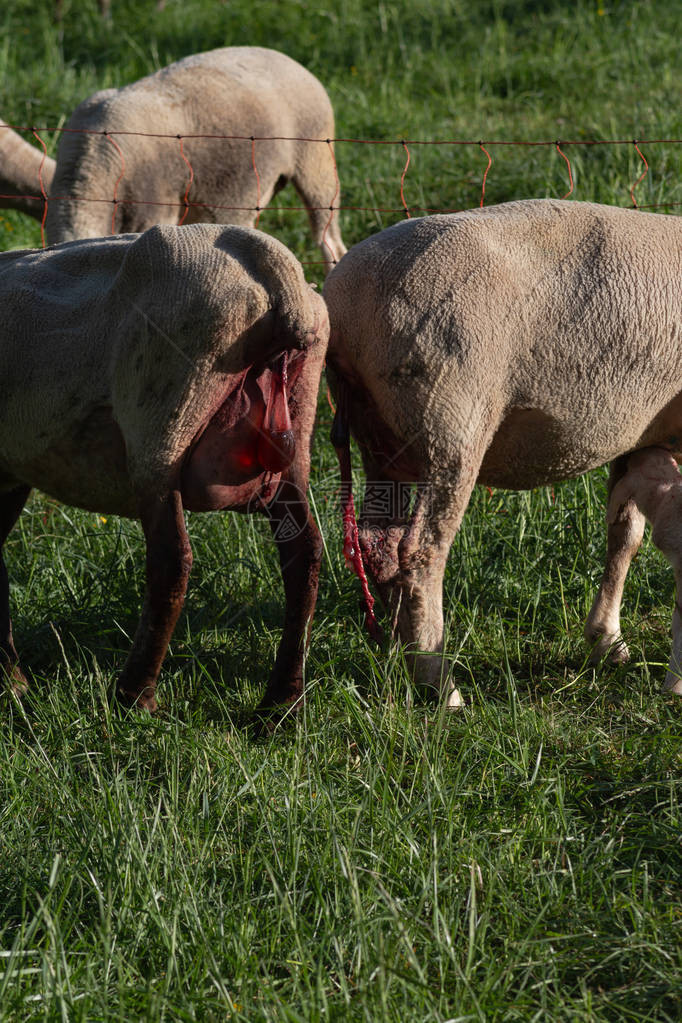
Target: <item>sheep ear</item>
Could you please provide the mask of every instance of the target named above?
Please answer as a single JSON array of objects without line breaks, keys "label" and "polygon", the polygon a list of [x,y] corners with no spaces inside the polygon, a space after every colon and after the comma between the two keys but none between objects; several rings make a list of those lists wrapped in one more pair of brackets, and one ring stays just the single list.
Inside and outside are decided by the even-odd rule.
[{"label": "sheep ear", "polygon": [[310,288],[314,290],[317,290],[318,286],[319,285],[315,282],[307,282]]}]

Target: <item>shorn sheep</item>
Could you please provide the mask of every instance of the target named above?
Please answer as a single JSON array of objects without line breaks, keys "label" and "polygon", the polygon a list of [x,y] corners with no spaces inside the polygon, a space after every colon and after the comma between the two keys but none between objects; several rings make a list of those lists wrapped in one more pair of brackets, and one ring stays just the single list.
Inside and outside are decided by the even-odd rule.
[{"label": "shorn sheep", "polygon": [[[157,677],[185,595],[192,556],[182,511],[264,510],[269,517],[280,558],[286,601],[284,632],[261,707],[296,703],[301,696],[305,639],[315,605],[322,541],[308,508],[306,492],[316,399],[328,334],[325,302],[306,284],[300,264],[283,244],[251,228],[194,225],[154,227],[143,234],[66,243],[48,249],[12,252],[0,255],[0,294],[4,311],[0,328],[0,541],[3,545],[33,486],[76,507],[140,518],[146,540],[146,590],[141,618],[116,690],[121,702],[154,711]],[[7,573],[0,563],[0,660],[16,692],[26,685],[12,637]]]},{"label": "shorn sheep", "polygon": [[[444,665],[442,591],[446,558],[476,483],[519,490],[564,480],[611,461],[607,562],[602,582],[585,627],[596,658],[610,651],[616,661],[628,657],[620,634],[619,609],[627,568],[642,539],[645,518],[652,522],[652,538],[674,567],[677,587],[672,649],[665,687],[682,694],[682,480],[675,461],[682,452],[682,221],[677,218],[578,202],[530,199],[478,210],[404,221],[354,246],[328,277],[324,288],[331,324],[327,371],[338,406],[332,439],[347,461],[347,426],[359,444],[368,483],[359,526],[360,547],[370,575],[405,645],[416,680],[437,692],[453,707],[461,701]],[[401,482],[419,483],[411,512],[378,509],[368,497],[377,484],[397,492]]]},{"label": "shorn sheep", "polygon": [[55,161],[31,144],[4,122],[0,120],[0,207],[17,209],[37,219],[42,219],[45,204],[41,194],[41,180],[46,193],[50,190],[55,168]]},{"label": "shorn sheep", "polygon": [[[190,56],[125,87],[98,92],[76,107],[61,136],[46,223],[49,243],[104,235],[120,231],[141,231],[155,224],[212,222],[254,226],[257,215],[290,180],[307,209],[314,239],[328,268],[346,252],[338,225],[339,185],[331,141],[334,136],[334,115],[327,93],[319,81],[294,60],[277,51],[253,47],[228,47]],[[265,136],[269,141],[250,141]]]}]

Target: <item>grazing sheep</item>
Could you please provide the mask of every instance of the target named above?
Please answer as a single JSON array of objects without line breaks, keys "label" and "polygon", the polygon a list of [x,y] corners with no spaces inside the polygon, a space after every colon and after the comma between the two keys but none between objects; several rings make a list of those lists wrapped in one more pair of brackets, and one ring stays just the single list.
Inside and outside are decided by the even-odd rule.
[{"label": "grazing sheep", "polygon": [[37,219],[42,219],[44,208],[44,201],[41,197],[40,178],[41,174],[45,192],[49,192],[54,174],[55,161],[46,156],[43,163],[43,153],[25,140],[4,122],[0,120],[0,207],[17,209]]},{"label": "grazing sheep", "polygon": [[[299,64],[278,51],[253,47],[228,47],[188,57],[123,88],[99,91],[77,107],[62,133],[46,226],[50,243],[112,233],[112,201],[116,191],[115,224],[116,231],[139,231],[158,223],[178,224],[186,212],[186,223],[203,221],[253,226],[256,206],[262,209],[291,180],[307,209],[314,238],[328,264],[338,261],[345,251],[333,206],[338,204],[338,182],[331,145],[324,141],[334,137],[334,117],[329,99],[321,83]],[[270,141],[251,142],[251,137],[276,137]],[[179,135],[194,176],[181,153]],[[242,136],[238,138],[197,138],[193,136]],[[144,136],[135,132],[173,136],[169,138]]]},{"label": "grazing sheep", "polygon": [[[444,676],[442,588],[446,558],[476,483],[521,490],[572,477],[615,459],[610,485],[608,566],[586,630],[599,655],[620,641],[618,610],[627,566],[641,539],[645,516],[653,523],[653,540],[675,566],[679,597],[673,621],[674,643],[665,687],[682,693],[682,507],[682,490],[674,458],[682,454],[682,219],[571,201],[530,200],[465,212],[404,221],[354,246],[328,277],[324,289],[331,325],[328,365],[331,386],[339,404],[334,443],[342,449],[346,422],[359,444],[368,481],[360,527],[360,547],[373,580],[409,653],[416,680],[440,690],[452,706],[460,696]],[[399,488],[407,482],[420,483],[410,515],[399,507]],[[376,504],[377,488],[392,496],[392,508]]]},{"label": "grazing sheep", "polygon": [[[140,235],[67,243],[44,250],[27,250],[0,255],[0,292],[4,315],[0,331],[0,547],[34,486],[70,505],[141,519],[146,541],[146,590],[141,619],[116,691],[121,701],[154,710],[156,679],[184,599],[192,557],[182,510],[261,509],[268,513],[281,560],[286,602],[284,632],[262,706],[293,703],[301,697],[305,638],[316,597],[322,543],[305,498],[309,467],[309,446],[329,325],[323,300],[306,284],[300,264],[282,244],[262,233],[245,228],[195,225],[187,227],[158,226]],[[12,639],[6,569],[0,564],[0,659],[16,691],[26,686]]]}]

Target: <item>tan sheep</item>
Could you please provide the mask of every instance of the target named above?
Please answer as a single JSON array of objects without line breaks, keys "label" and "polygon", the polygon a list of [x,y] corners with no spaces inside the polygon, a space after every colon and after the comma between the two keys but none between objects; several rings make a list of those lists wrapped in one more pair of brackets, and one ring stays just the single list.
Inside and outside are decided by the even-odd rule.
[{"label": "tan sheep", "polygon": [[[0,293],[4,315],[0,329],[0,545],[4,542],[33,487],[75,506],[141,519],[147,546],[145,599],[133,646],[117,685],[119,700],[154,710],[157,676],[184,599],[192,559],[183,510],[265,510],[269,516],[280,556],[286,600],[284,632],[262,706],[295,703],[301,697],[304,643],[315,602],[322,541],[309,512],[306,496],[310,440],[329,325],[323,300],[306,284],[300,264],[280,242],[249,228],[196,225],[187,227],[158,226],[140,235],[67,243],[47,249],[6,253],[0,256]],[[0,564],[0,659],[16,690],[26,685],[12,639],[6,569]]]},{"label": "tan sheep", "polygon": [[[615,645],[614,656],[622,658],[618,613],[626,569],[641,539],[645,516],[653,523],[653,540],[674,565],[679,598],[673,621],[674,642],[665,687],[682,693],[682,588],[682,488],[674,459],[682,450],[682,222],[678,218],[576,202],[531,200],[402,222],[354,246],[327,279],[324,290],[331,322],[328,371],[339,405],[335,444],[341,448],[347,422],[361,449],[367,480],[359,542],[371,577],[391,612],[400,637],[408,646],[417,681],[441,689],[452,706],[460,696],[444,676],[442,590],[446,558],[476,482],[511,489],[529,488],[572,477],[612,460],[607,567],[585,631],[600,655]],[[398,506],[400,484],[419,482],[414,508],[408,517]],[[392,508],[376,506],[377,486],[392,496]]]},{"label": "tan sheep", "polygon": [[49,193],[55,170],[55,161],[49,157],[43,158],[43,152],[29,143],[4,122],[0,120],[0,207],[17,209],[37,219],[42,219],[44,210],[44,201],[41,195],[41,175],[45,193]]},{"label": "tan sheep", "polygon": [[[187,212],[186,222],[217,222],[252,226],[256,219],[255,207],[265,208],[275,194],[291,180],[307,209],[314,239],[328,265],[338,261],[345,251],[338,224],[338,182],[332,146],[325,141],[334,137],[334,116],[329,99],[321,83],[298,63],[278,51],[252,47],[230,47],[190,56],[125,87],[98,92],[77,107],[62,133],[46,226],[50,243],[112,233],[112,202],[116,193],[115,231],[139,231],[158,223],[177,224]],[[250,137],[276,137],[270,141],[251,142]],[[179,135],[194,178],[181,153]],[[242,136],[238,138],[192,138],[196,136]],[[126,133],[155,133],[153,137]]]}]

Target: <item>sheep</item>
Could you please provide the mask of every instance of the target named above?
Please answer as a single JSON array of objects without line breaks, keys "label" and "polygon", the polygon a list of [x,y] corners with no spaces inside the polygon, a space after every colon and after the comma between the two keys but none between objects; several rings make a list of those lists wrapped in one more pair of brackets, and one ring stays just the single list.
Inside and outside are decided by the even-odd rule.
[{"label": "sheep", "polygon": [[[682,515],[680,478],[675,464],[682,452],[682,222],[678,218],[587,203],[537,199],[401,222],[353,246],[327,278],[323,292],[331,322],[327,369],[338,406],[332,440],[346,460],[348,427],[360,447],[367,480],[358,541],[372,581],[390,612],[416,681],[454,707],[462,701],[444,667],[442,589],[446,559],[475,484],[524,490],[572,477],[611,461],[607,567],[585,630],[599,657],[612,647],[616,660],[628,656],[620,636],[618,613],[626,569],[641,539],[645,516],[653,523],[653,540],[674,565],[678,591],[666,688],[682,694]],[[400,488],[418,482],[411,514],[398,507]],[[376,505],[377,487],[393,500],[393,508]]]},{"label": "sheep", "polygon": [[4,122],[0,120],[0,207],[17,209],[39,220],[43,217],[45,203],[41,195],[41,177],[46,194],[51,186],[55,169],[55,161],[30,144]]},{"label": "sheep", "polygon": [[[154,224],[202,221],[254,226],[257,208],[263,209],[290,180],[307,208],[313,235],[327,267],[339,260],[345,251],[333,206],[338,203],[339,185],[333,153],[334,119],[330,101],[321,83],[298,63],[278,51],[254,47],[228,47],[190,56],[123,88],[99,91],[77,107],[62,132],[46,225],[49,243],[126,231],[141,231]],[[251,137],[275,137],[270,141],[251,141]]]},{"label": "sheep", "polygon": [[[306,283],[301,266],[284,245],[255,229],[212,225],[163,226],[141,234],[65,243],[42,250],[26,250],[0,254],[0,294],[4,313],[0,333],[0,551],[33,486],[72,506],[140,519],[146,540],[146,592],[131,651],[116,684],[119,701],[154,712],[157,677],[185,595],[192,557],[182,511],[263,510],[268,514],[280,557],[286,601],[284,632],[262,703],[262,710],[301,703],[305,640],[315,604],[322,543],[306,499],[316,398],[329,330],[325,303]],[[12,637],[6,567],[0,562],[0,663],[16,694],[27,687]]]}]

